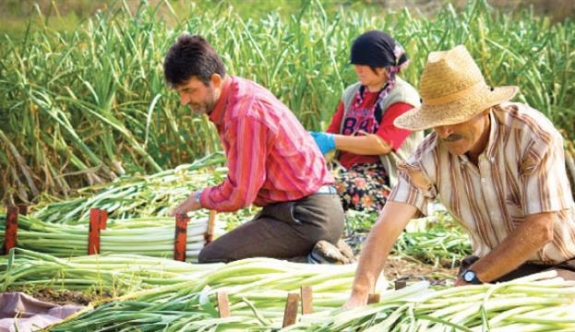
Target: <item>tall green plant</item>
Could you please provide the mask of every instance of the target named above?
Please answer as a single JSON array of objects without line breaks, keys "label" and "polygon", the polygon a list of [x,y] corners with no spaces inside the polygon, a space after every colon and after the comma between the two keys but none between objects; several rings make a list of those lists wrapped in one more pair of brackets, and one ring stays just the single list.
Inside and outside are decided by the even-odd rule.
[{"label": "tall green plant", "polygon": [[193,116],[189,109],[179,106],[179,97],[164,84],[162,69],[163,58],[169,46],[184,32],[204,35],[223,57],[230,74],[252,79],[268,88],[290,107],[307,129],[318,130],[327,126],[340,100],[343,87],[357,80],[349,63],[349,49],[354,38],[368,29],[381,29],[387,31],[403,44],[413,64],[401,75],[416,86],[429,52],[465,43],[481,67],[490,85],[520,85],[521,93],[516,100],[524,101],[543,112],[573,139],[574,127],[572,106],[574,102],[573,60],[575,38],[571,19],[555,25],[529,11],[503,14],[491,8],[486,0],[472,0],[461,12],[447,5],[434,16],[428,18],[407,10],[391,11],[336,9],[319,0],[302,1],[299,11],[283,15],[276,11],[257,17],[241,17],[234,8],[224,3],[201,2],[174,7],[167,1],[151,6],[144,3],[134,10],[125,1],[98,13],[72,32],[56,32],[48,28],[28,32],[20,43],[4,36],[0,53],[0,195],[7,201],[30,201],[42,194],[67,195],[83,185],[106,182],[124,173],[148,173],[190,162],[221,149],[218,137],[207,118]]}]

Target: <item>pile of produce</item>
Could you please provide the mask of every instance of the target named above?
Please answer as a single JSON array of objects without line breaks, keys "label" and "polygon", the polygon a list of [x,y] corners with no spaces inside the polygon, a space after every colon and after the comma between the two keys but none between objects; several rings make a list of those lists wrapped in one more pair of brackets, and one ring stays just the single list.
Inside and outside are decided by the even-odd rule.
[{"label": "pile of produce", "polygon": [[[504,283],[459,287],[430,287],[428,282],[413,283],[400,290],[391,290],[385,278],[381,278],[377,290],[381,296],[378,302],[360,308],[346,309],[341,308],[348,297],[356,265],[311,265],[264,258],[245,259],[227,264],[190,264],[135,255],[108,255],[77,257],[66,260],[22,250],[14,250],[7,260],[0,260],[0,279],[4,286],[45,284],[70,289],[113,292],[114,297],[95,301],[83,311],[50,328],[51,331],[160,331],[281,331],[527,331],[573,331],[575,327],[575,282],[557,278],[555,272],[546,272]],[[295,325],[283,326],[286,301],[289,294],[299,293],[302,286],[311,286],[313,313],[299,314]],[[228,294],[230,317],[220,317],[217,296],[218,292]]]},{"label": "pile of produce", "polygon": [[[156,257],[170,258],[174,257],[175,218],[161,217],[139,218],[116,220],[109,220],[106,229],[100,230],[100,254],[117,253],[138,254]],[[21,215],[18,219],[17,246],[21,248],[49,254],[59,257],[81,256],[88,254],[89,225],[87,223],[74,225],[47,223],[35,217]],[[197,212],[189,221],[186,233],[186,261],[197,261],[197,256],[206,243],[205,235],[207,231],[208,216],[201,212]],[[4,243],[4,235],[5,215],[0,215],[0,242]],[[217,229],[216,235],[223,232]]]}]

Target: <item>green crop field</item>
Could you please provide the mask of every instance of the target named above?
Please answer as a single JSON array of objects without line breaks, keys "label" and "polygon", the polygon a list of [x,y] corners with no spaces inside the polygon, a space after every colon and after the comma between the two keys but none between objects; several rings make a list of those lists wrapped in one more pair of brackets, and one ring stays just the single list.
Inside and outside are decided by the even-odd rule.
[{"label": "green crop field", "polygon": [[35,202],[43,195],[65,196],[88,184],[103,183],[124,174],[148,174],[190,162],[221,149],[208,121],[179,106],[177,96],[163,83],[162,62],[167,48],[183,31],[205,35],[222,55],[231,74],[250,78],[266,86],[288,105],[309,130],[317,130],[326,126],[339,100],[343,87],[356,79],[347,61],[351,41],[364,30],[376,28],[388,31],[404,44],[413,62],[403,76],[416,85],[428,52],[463,44],[469,47],[491,85],[515,84],[522,88],[517,100],[526,102],[548,115],[572,141],[575,130],[573,121],[575,84],[573,79],[575,43],[574,22],[569,18],[555,23],[548,17],[537,16],[530,10],[502,11],[492,7],[484,0],[469,2],[459,9],[448,4],[438,8],[429,18],[417,10],[401,7],[387,10],[363,9],[360,5],[336,6],[327,1],[281,1],[276,12],[265,6],[255,15],[246,15],[246,4],[238,10],[221,2],[204,1],[190,4],[157,1],[152,5],[145,2],[127,1],[104,6],[72,29],[66,25],[50,28],[58,23],[57,6],[52,9],[52,16],[43,16],[33,11],[27,25],[21,26],[22,35],[4,33],[0,53],[0,195],[5,202]]}]

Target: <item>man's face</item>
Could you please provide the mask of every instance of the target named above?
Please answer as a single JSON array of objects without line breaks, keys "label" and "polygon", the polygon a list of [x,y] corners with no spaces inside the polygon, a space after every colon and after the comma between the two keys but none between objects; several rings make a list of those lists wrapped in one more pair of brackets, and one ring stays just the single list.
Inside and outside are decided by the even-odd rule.
[{"label": "man's face", "polygon": [[489,114],[489,110],[486,110],[467,121],[462,123],[451,125],[435,127],[432,129],[436,132],[440,139],[441,144],[445,145],[450,153],[457,155],[462,155],[467,153],[470,157],[477,158],[483,151],[488,141],[490,127]]},{"label": "man's face", "polygon": [[[211,79],[209,85],[206,86],[203,82],[194,76],[184,83],[176,87],[176,89],[180,96],[181,105],[186,105],[190,106],[193,112],[198,115],[205,114],[209,114],[213,109],[219,97],[219,76],[220,75],[214,74]],[[218,76],[217,79],[213,76]]]}]

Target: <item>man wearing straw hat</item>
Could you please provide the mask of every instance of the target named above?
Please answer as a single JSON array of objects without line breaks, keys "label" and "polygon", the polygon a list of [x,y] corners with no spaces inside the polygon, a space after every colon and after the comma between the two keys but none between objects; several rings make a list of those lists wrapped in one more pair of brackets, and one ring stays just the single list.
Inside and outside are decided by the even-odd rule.
[{"label": "man wearing straw hat", "polygon": [[565,168],[562,136],[542,113],[524,104],[508,102],[518,91],[518,87],[510,86],[492,88],[487,85],[478,67],[464,46],[458,46],[450,50],[430,53],[420,81],[421,106],[398,117],[394,123],[399,127],[411,130],[433,129],[407,161],[398,166],[400,179],[372,229],[361,254],[350,298],[344,307],[353,307],[365,304],[375,285],[395,241],[411,218],[425,211],[428,204],[435,199],[439,200],[468,233],[474,254],[462,260],[456,286],[504,281],[550,269],[554,270],[565,279],[575,280],[575,208]]}]

